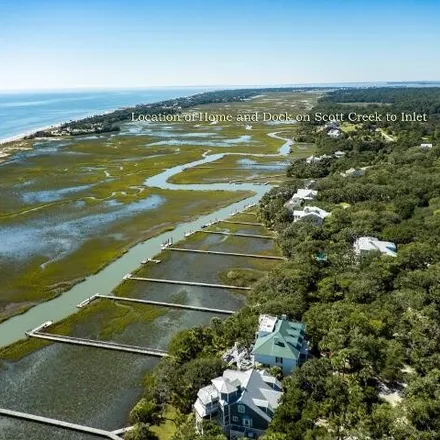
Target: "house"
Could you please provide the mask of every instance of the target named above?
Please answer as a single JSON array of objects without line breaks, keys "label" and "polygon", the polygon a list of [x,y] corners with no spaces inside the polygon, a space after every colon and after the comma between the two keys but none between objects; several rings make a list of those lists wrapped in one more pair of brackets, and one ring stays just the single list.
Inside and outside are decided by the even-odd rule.
[{"label": "house", "polygon": [[395,257],[397,256],[397,248],[395,244],[391,242],[383,241],[379,240],[375,237],[364,236],[357,239],[353,245],[354,251],[357,255],[360,255],[367,252],[378,251],[384,254]]},{"label": "house", "polygon": [[262,435],[267,428],[273,417],[275,410],[278,406],[282,394],[280,382],[264,370],[260,371],[253,369],[245,371],[237,371],[228,369],[223,372],[223,375],[212,380],[210,385],[200,389],[197,395],[197,399],[193,407],[196,419],[196,424],[199,428],[203,419],[216,421],[223,429],[229,439],[248,438],[257,438]]},{"label": "house", "polygon": [[431,149],[433,148],[433,144],[429,143],[422,143],[420,146],[420,148],[425,149]]},{"label": "house", "polygon": [[260,315],[259,322],[259,327],[255,344],[252,351],[255,363],[259,363],[266,367],[279,366],[282,370],[284,375],[288,375],[301,363],[307,359],[308,353],[308,345],[305,336],[305,327],[304,323],[288,321],[285,315],[280,318],[268,315]]},{"label": "house", "polygon": [[345,156],[346,153],[342,151],[339,150],[335,152],[334,155],[336,158],[340,158],[344,156]]},{"label": "house", "polygon": [[306,163],[309,164],[318,163],[325,159],[330,159],[333,157],[325,154],[321,156],[315,156],[313,155],[309,157],[306,159]]},{"label": "house", "polygon": [[344,172],[339,173],[344,177],[360,177],[364,175],[365,173],[366,167],[364,167],[359,169],[351,168]]},{"label": "house", "polygon": [[332,121],[330,122],[325,125],[325,129],[338,129],[339,127],[339,122],[337,121]]},{"label": "house", "polygon": [[307,206],[302,210],[293,210],[293,221],[296,222],[302,220],[308,221],[318,226],[322,226],[323,222],[325,218],[332,214],[320,208],[312,206]]},{"label": "house", "polygon": [[314,200],[318,193],[318,191],[307,188],[301,188],[303,189],[298,189],[288,202],[286,202],[283,206],[292,211],[294,207],[302,206],[300,205],[305,201],[309,201]]},{"label": "house", "polygon": [[340,130],[338,129],[331,129],[328,133],[327,132],[328,136],[334,139],[335,139],[339,138],[342,134]]},{"label": "house", "polygon": [[319,157],[313,155],[311,156],[306,159],[306,163],[309,164],[316,163],[320,161]]}]

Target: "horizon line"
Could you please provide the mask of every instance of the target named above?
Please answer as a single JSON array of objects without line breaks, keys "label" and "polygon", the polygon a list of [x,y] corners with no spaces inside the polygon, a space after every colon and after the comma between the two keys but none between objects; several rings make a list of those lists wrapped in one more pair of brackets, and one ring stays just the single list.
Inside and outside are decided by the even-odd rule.
[{"label": "horizon line", "polygon": [[329,82],[290,83],[284,84],[229,84],[191,85],[164,85],[142,86],[80,86],[61,88],[24,88],[0,89],[0,93],[60,92],[73,91],[96,91],[125,90],[176,89],[198,89],[207,88],[211,89],[246,88],[278,88],[301,87],[329,87],[339,85],[350,84],[354,85],[359,84],[409,84],[413,83],[430,84],[440,83],[440,80],[388,80],[366,81],[351,81]]}]

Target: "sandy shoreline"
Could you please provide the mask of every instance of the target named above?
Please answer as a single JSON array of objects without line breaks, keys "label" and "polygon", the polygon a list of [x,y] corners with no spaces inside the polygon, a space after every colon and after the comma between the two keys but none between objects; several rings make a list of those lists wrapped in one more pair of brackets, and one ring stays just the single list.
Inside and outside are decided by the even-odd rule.
[{"label": "sandy shoreline", "polygon": [[[33,129],[16,135],[5,138],[0,138],[0,147],[5,144],[22,140],[27,136],[32,135],[38,131],[43,131],[45,130],[58,128],[64,124],[74,121],[80,121],[87,118],[95,116],[102,115],[110,114],[119,110],[132,107],[136,107],[136,105],[142,105],[142,103],[131,106],[122,106],[107,110],[103,110],[83,115],[74,119],[67,120],[47,126],[42,127]],[[187,95],[180,96],[173,99],[180,99],[198,95],[205,92],[198,92]],[[163,100],[160,100],[149,103],[144,104],[157,104],[164,101]]]},{"label": "sandy shoreline", "polygon": [[50,129],[54,129],[59,127],[66,122],[62,122],[60,123],[48,126],[37,128],[17,135],[6,138],[4,138],[0,139],[0,146],[11,142],[15,142],[17,141],[24,140],[24,138],[33,134],[39,131],[42,131]]},{"label": "sandy shoreline", "polygon": [[[22,140],[26,137],[34,134],[39,131],[44,131],[46,130],[59,128],[62,125],[73,121],[73,120],[67,120],[47,126],[36,128],[22,133],[17,135],[6,138],[0,138],[0,146],[10,142],[14,142]],[[94,116],[108,114],[118,110],[123,107],[118,108],[106,111],[98,112],[85,115],[77,118],[74,121],[78,121]]]}]

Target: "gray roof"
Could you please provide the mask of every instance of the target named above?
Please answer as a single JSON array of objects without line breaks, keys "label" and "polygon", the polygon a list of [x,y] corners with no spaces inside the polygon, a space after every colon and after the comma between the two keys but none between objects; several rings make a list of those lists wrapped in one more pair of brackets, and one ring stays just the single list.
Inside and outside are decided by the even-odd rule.
[{"label": "gray roof", "polygon": [[217,378],[212,380],[212,383],[219,393],[224,393],[228,394],[233,392],[237,390],[237,388],[238,384],[233,385],[232,381],[227,378],[223,377],[219,377]]},{"label": "gray roof", "polygon": [[[264,380],[263,377],[268,378],[269,374],[265,371],[259,371],[253,369],[245,371],[240,371],[226,370],[223,375],[231,379],[237,379],[240,381],[243,392],[237,403],[243,403],[266,420],[270,421],[271,417],[259,408],[261,407],[268,408],[273,411],[277,408],[282,394],[282,392],[273,390]],[[273,377],[270,383],[274,383],[281,390],[281,384]]]},{"label": "gray roof", "polygon": [[274,385],[281,390],[281,383],[275,378],[267,373],[265,370],[259,371],[253,369],[245,371],[228,370],[224,371],[223,375],[212,380],[212,384],[200,389],[198,393],[198,399],[195,404],[196,409],[200,415],[205,416],[203,405],[209,404],[215,398],[221,397],[219,393],[224,393],[228,394],[237,391],[239,386],[241,390],[241,394],[236,403],[240,404],[244,404],[266,421],[270,422],[271,417],[265,412],[261,408],[269,409],[273,412],[278,406],[282,393],[273,389],[268,383]]},{"label": "gray roof", "polygon": [[219,397],[218,393],[216,389],[213,385],[209,385],[199,390],[197,395],[198,397],[201,401],[205,405],[209,403],[214,399]]}]

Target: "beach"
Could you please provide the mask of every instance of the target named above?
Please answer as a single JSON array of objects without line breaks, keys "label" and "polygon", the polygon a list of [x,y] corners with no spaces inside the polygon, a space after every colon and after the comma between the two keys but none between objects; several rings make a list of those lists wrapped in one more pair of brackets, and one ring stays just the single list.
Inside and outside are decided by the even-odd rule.
[{"label": "beach", "polygon": [[56,127],[73,120],[78,120],[95,115],[108,113],[124,107],[134,106],[143,103],[152,103],[199,93],[205,89],[200,88],[152,89],[138,90],[78,91],[70,91],[22,93],[0,93],[0,145],[18,141],[38,131]]}]

